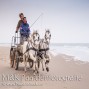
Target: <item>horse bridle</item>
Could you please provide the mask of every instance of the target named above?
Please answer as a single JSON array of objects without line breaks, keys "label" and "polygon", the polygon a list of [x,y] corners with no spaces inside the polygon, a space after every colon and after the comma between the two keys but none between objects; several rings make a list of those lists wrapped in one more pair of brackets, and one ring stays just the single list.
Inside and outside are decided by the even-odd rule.
[{"label": "horse bridle", "polygon": [[32,44],[36,45],[35,42],[38,41],[39,41],[40,37],[39,39],[40,35],[36,32],[35,34],[39,36],[38,39],[34,39],[34,35],[33,38],[34,43]]},{"label": "horse bridle", "polygon": [[[46,33],[45,36],[46,41],[48,38],[50,41],[51,37],[51,35],[50,33],[50,37],[46,37]],[[45,31],[49,33],[51,31]]]},{"label": "horse bridle", "polygon": [[[32,46],[31,48],[29,48],[30,43],[28,41],[28,43],[26,52],[25,51],[23,55],[27,52],[30,50],[34,50],[36,55],[36,51],[39,51],[34,47],[33,46],[34,45],[35,46],[36,45],[35,42],[38,41],[39,41],[39,37],[38,39],[34,40],[34,42],[30,42],[33,44]],[[38,34],[39,35],[37,32],[34,34]],[[26,40],[28,39],[26,38],[25,38]]]}]

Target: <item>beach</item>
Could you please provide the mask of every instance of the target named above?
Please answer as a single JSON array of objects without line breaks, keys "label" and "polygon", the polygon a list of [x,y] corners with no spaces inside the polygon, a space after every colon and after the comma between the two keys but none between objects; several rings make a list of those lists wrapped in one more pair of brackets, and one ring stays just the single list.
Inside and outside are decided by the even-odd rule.
[{"label": "beach", "polygon": [[[10,60],[9,55],[10,51],[10,47],[5,47],[1,46],[0,49],[0,89],[88,89],[89,87],[89,62],[79,61],[81,60],[75,60],[73,56],[66,55],[61,53],[56,55],[51,54],[52,59],[50,60],[49,67],[50,71],[48,72],[44,71],[43,72],[41,68],[40,67],[39,74],[34,77],[32,70],[33,69],[29,69],[29,65],[27,71],[25,74],[24,69],[24,63],[20,63],[19,65],[19,69],[17,70],[13,69],[15,68],[10,68]],[[18,76],[18,78],[16,77],[15,79],[15,76]],[[6,78],[8,75],[8,79]],[[32,79],[33,78],[35,79]]]}]

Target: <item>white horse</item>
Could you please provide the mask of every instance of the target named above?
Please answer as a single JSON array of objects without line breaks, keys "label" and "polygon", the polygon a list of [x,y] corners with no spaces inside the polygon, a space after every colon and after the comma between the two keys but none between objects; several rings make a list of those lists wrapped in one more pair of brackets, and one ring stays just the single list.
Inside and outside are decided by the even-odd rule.
[{"label": "white horse", "polygon": [[40,37],[37,31],[34,31],[33,33],[28,40],[29,41],[24,41],[23,48],[23,60],[25,65],[24,69],[26,73],[27,69],[26,71],[27,63],[27,62],[31,60],[33,61],[33,69],[35,74],[36,70],[38,73],[37,60],[37,53],[39,49],[39,43],[40,39],[39,41]]},{"label": "white horse", "polygon": [[49,47],[51,36],[51,34],[49,30],[46,30],[45,34],[44,39],[42,39],[40,40],[39,49],[39,54],[40,62],[38,67],[39,67],[41,62],[42,66],[43,71],[46,67],[46,69],[47,73],[49,70],[48,64],[51,59],[51,57],[49,51]]}]

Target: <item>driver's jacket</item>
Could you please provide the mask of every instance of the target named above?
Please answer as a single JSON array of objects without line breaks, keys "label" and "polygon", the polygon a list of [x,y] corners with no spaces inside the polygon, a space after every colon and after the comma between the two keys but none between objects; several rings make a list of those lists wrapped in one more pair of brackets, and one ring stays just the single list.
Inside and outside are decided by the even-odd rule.
[{"label": "driver's jacket", "polygon": [[30,31],[29,24],[27,23],[22,23],[20,27],[20,32],[21,36],[28,37],[30,33]]}]

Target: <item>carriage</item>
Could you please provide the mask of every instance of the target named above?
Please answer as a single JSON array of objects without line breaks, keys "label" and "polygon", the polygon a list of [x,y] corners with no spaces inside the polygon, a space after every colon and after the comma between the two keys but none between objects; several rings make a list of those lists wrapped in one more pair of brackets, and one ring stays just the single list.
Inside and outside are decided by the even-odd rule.
[{"label": "carriage", "polygon": [[[10,64],[11,68],[15,68],[15,70],[18,70],[19,66],[20,61],[22,63],[23,61],[25,65],[24,69],[26,73],[27,62],[29,62],[30,68],[34,68],[32,69],[36,72],[40,72],[39,71],[40,64],[42,64],[42,70],[44,70],[46,68],[47,73],[49,70],[48,66],[49,62],[49,61],[51,58],[49,52],[49,46],[51,35],[49,30],[48,30],[45,32],[44,39],[40,39],[40,36],[38,32],[36,31],[35,31],[31,34],[30,41],[29,41],[27,41],[27,40],[23,42],[24,44],[21,44],[20,42],[21,36],[20,38],[19,33],[15,33],[15,36],[12,37],[12,39],[10,53]],[[25,43],[26,41],[29,45],[29,42],[30,42],[30,46],[29,47],[25,45],[24,45]],[[25,47],[25,49],[28,48],[27,50],[24,51],[24,47]]]},{"label": "carriage", "polygon": [[[19,33],[15,33],[15,36],[12,37],[12,39],[10,51],[10,66],[11,68],[15,68],[15,70],[18,70],[19,64],[20,61],[22,64],[23,60],[23,55],[20,42],[21,36],[20,38]],[[30,63],[30,67],[34,66],[33,65],[33,61],[30,59],[28,62]]]}]

